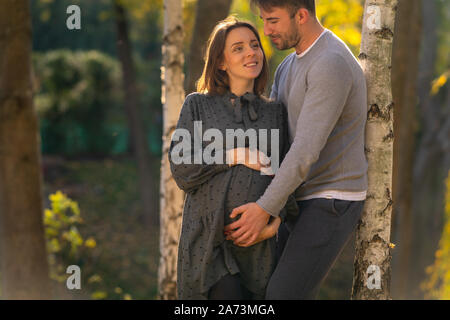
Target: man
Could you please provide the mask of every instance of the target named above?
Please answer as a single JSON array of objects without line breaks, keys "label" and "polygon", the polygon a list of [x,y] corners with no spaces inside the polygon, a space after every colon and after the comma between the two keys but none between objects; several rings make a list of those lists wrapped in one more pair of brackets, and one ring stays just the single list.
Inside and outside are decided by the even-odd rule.
[{"label": "man", "polygon": [[299,215],[293,225],[279,229],[280,239],[288,238],[281,246],[282,253],[275,271],[267,287],[266,299],[314,299],[322,282],[349,239],[361,216],[367,189],[367,163],[364,152],[364,132],[367,110],[367,93],[365,79],[359,63],[345,44],[329,30],[322,27],[315,15],[315,0],[251,0],[259,9],[264,25],[264,33],[280,51],[295,47],[295,52],[287,56],[277,69],[270,98],[282,101],[287,108],[291,146],[273,180],[261,198],[255,203],[249,203],[234,209],[230,217],[241,215],[239,220],[225,227],[225,231],[236,244],[243,246],[251,246],[271,215],[278,216],[289,195],[294,193],[299,209]]}]

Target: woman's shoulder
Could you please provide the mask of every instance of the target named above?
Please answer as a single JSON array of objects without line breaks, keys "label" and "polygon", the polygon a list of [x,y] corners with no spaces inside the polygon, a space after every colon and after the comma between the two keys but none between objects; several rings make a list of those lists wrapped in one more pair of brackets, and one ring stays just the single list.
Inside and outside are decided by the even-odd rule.
[{"label": "woman's shoulder", "polygon": [[198,108],[202,109],[209,106],[211,102],[213,102],[220,98],[220,96],[212,95],[207,94],[207,93],[194,92],[189,94],[185,97],[184,105],[190,105],[191,107]]},{"label": "woman's shoulder", "polygon": [[192,92],[186,96],[185,101],[204,101],[212,99],[217,98],[217,96],[211,95],[207,93],[196,92]]},{"label": "woman's shoulder", "polygon": [[182,113],[190,112],[194,118],[201,118],[205,115],[209,114],[212,112],[217,112],[217,108],[214,107],[217,105],[224,104],[224,101],[220,95],[211,95],[206,93],[194,92],[187,95],[184,102],[182,109]]},{"label": "woman's shoulder", "polygon": [[200,101],[206,97],[206,95],[202,93],[198,92],[193,92],[189,94],[185,97],[185,102],[196,102]]},{"label": "woman's shoulder", "polygon": [[192,111],[196,109],[201,103],[201,98],[202,100],[201,94],[197,92],[193,92],[185,96],[182,108],[182,113],[183,111],[187,112],[188,110]]}]

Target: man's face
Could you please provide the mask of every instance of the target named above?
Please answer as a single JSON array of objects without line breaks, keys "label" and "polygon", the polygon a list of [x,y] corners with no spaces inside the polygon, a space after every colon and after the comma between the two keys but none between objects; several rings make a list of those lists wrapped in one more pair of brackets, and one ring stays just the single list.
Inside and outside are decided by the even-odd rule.
[{"label": "man's face", "polygon": [[273,7],[270,11],[266,11],[262,8],[260,8],[260,16],[264,24],[264,34],[269,37],[274,45],[280,50],[286,50],[295,47],[299,43],[301,36],[295,21],[295,16],[286,8]]}]

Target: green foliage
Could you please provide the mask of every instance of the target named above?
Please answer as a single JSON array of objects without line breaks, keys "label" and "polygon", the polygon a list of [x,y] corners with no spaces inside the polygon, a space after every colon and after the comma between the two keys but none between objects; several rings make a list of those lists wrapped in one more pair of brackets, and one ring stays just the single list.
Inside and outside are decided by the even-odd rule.
[{"label": "green foliage", "polygon": [[89,253],[89,249],[95,247],[96,243],[95,239],[91,237],[85,241],[78,230],[79,225],[83,223],[78,204],[59,191],[49,196],[52,208],[44,210],[44,223],[47,251],[49,255],[50,278],[63,283],[67,278],[66,267],[73,264],[82,267],[84,261]]},{"label": "green foliage", "polygon": [[[120,67],[118,62],[114,59],[97,51],[84,51],[74,52],[67,50],[55,50],[43,54],[37,53],[33,55],[35,74],[35,104],[40,120],[40,128],[42,140],[41,146],[43,154],[61,154],[70,156],[83,154],[112,155],[126,153],[128,149],[128,125],[125,113]],[[153,60],[148,61],[135,57],[137,73],[137,87],[139,94],[141,106],[151,106],[140,110],[146,126],[150,150],[158,156],[161,152],[161,126],[160,82],[159,73],[154,72],[160,68],[158,62]]]},{"label": "green foliage", "polygon": [[[31,3],[31,10],[33,33],[33,50],[40,52],[62,48],[73,50],[99,50],[110,55],[115,55],[116,51],[116,46],[115,42],[116,38],[114,20],[103,19],[101,13],[106,11],[110,12],[112,9],[112,0],[107,0],[32,0]],[[73,4],[80,6],[81,12],[81,30],[68,30],[66,26],[66,21],[69,16],[66,12],[67,7]]]},{"label": "green foliage", "polygon": [[123,101],[120,94],[120,79],[119,67],[116,61],[106,55],[96,51],[74,52],[66,50],[59,50],[33,56],[36,76],[36,89],[35,104],[41,123],[42,149],[44,153],[57,153],[71,155],[83,153],[104,154],[111,153],[117,143],[120,143],[120,138],[114,130],[115,127],[125,124],[122,115],[122,111],[119,103]]},{"label": "green foliage", "polygon": [[[101,105],[98,111],[92,109],[92,103],[80,102],[90,109],[89,118],[80,120],[72,117],[73,113],[66,114],[58,119],[41,117],[42,151],[47,154],[77,155],[91,153],[103,155],[115,155],[127,152],[129,136],[123,103],[120,65],[115,58],[117,53],[116,42],[116,25],[113,0],[100,0],[96,1],[86,0],[37,0],[31,2],[31,8],[33,31],[33,50],[35,54],[35,61],[42,59],[53,50],[66,49],[66,61],[59,66],[81,68],[84,61],[77,62],[76,66],[70,65],[76,54],[71,50],[98,50],[110,59],[101,65],[108,68],[104,78],[111,76],[113,88],[103,90],[93,86],[90,95],[97,94],[107,99],[98,101]],[[137,74],[137,84],[140,100],[142,118],[144,120],[151,152],[156,156],[161,156],[162,116],[160,94],[161,43],[163,22],[162,17],[162,0],[118,0],[125,7],[129,25],[129,32]],[[62,82],[55,78],[49,80],[61,84],[57,87],[50,87],[56,95],[59,90],[71,91],[80,82],[85,82],[86,74],[71,70],[58,69],[53,73],[65,74]],[[67,18],[66,9],[71,4],[80,5],[82,30],[68,30],[65,23]],[[38,79],[36,89],[38,95],[37,104],[44,103],[47,107],[51,102],[45,88],[39,86],[42,77],[47,77],[48,73],[44,74],[35,66]],[[91,135],[88,122],[95,122],[100,128],[99,135]],[[60,110],[66,107],[65,97],[61,97],[62,103]],[[87,65],[84,70],[89,73]],[[113,66],[110,71],[111,61]],[[70,121],[64,121],[71,117]]]},{"label": "green foliage", "polygon": [[[52,182],[47,182],[47,188],[51,190],[57,190],[61,184],[77,202],[82,209],[83,223],[78,226],[79,234],[84,235],[94,235],[96,244],[82,259],[80,266],[82,270],[82,291],[86,297],[94,299],[154,299],[156,294],[156,281],[159,258],[159,231],[158,226],[148,227],[141,222],[142,212],[138,189],[136,167],[133,160],[127,157],[97,161],[67,161],[57,170],[64,170],[64,175]],[[157,182],[158,178],[159,163],[155,163],[151,170]]]},{"label": "green foliage", "polygon": [[[116,38],[117,40],[115,14],[113,5],[114,0],[33,0],[31,4],[33,35],[33,52],[42,52],[63,48],[71,50],[97,50],[113,57],[117,56]],[[133,50],[139,56],[149,60],[154,59],[160,60],[161,52],[161,43],[163,23],[162,18],[162,0],[117,0],[124,6],[128,18],[130,38],[133,46]],[[66,25],[66,20],[69,16],[66,12],[66,8],[73,3],[81,8],[81,30],[67,30]],[[159,69],[155,71],[159,73]]]},{"label": "green foliage", "polygon": [[450,0],[437,0],[439,17],[438,27],[437,34],[438,38],[437,57],[435,67],[436,67],[435,74],[440,75],[445,73],[450,67],[450,8]]},{"label": "green foliage", "polygon": [[425,298],[430,299],[435,299],[450,300],[450,170],[446,182],[445,212],[445,224],[441,239],[439,243],[439,247],[435,254],[435,261],[433,265],[427,267],[426,272],[428,275],[428,279],[421,285],[422,289],[425,293]]},{"label": "green foliage", "polygon": [[49,256],[50,278],[60,283],[64,286],[67,278],[66,269],[68,265],[75,265],[79,266],[82,272],[82,288],[84,296],[89,296],[93,299],[123,299],[128,300],[132,298],[130,294],[125,292],[121,287],[117,286],[117,282],[114,277],[106,279],[102,278],[102,268],[94,268],[96,257],[97,242],[92,236],[86,239],[84,239],[79,230],[85,223],[81,217],[78,204],[59,191],[50,195],[51,208],[45,210],[44,221],[47,249]]}]

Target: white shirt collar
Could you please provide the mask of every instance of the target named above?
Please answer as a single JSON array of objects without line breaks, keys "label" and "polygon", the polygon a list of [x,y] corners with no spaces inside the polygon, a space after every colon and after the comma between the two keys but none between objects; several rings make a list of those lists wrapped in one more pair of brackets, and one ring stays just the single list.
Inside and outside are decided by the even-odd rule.
[{"label": "white shirt collar", "polygon": [[301,58],[308,53],[311,49],[318,41],[326,32],[329,29],[324,28],[323,32],[322,32],[316,40],[304,51],[300,54],[296,54],[297,58]]}]

